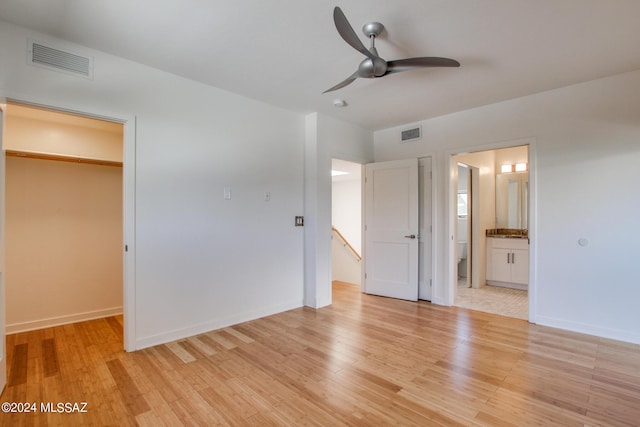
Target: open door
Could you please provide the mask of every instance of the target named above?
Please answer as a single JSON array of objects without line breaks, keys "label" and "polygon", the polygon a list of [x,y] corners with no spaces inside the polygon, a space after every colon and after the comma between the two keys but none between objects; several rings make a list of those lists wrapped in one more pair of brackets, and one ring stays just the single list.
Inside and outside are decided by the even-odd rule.
[{"label": "open door", "polygon": [[366,164],[365,197],[365,293],[414,301],[418,299],[419,220],[418,168],[418,159],[405,160]]},{"label": "open door", "polygon": [[3,108],[0,104],[0,393],[3,392],[6,385],[7,376],[6,355],[5,317],[5,298],[4,275],[4,252],[5,254],[4,215],[5,197],[4,193],[5,163],[4,146],[2,145],[3,125]]}]

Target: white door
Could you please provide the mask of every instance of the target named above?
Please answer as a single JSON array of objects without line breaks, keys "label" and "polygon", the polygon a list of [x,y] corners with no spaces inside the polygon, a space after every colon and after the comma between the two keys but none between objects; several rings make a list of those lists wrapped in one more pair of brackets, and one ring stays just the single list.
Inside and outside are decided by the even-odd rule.
[{"label": "white door", "polygon": [[418,297],[419,208],[418,203],[418,159],[366,164],[365,199],[365,293],[415,301]]},{"label": "white door", "polygon": [[3,112],[0,106],[0,393],[5,389],[7,377],[6,356],[5,316],[5,300],[4,277],[4,205],[4,189],[5,167],[5,158],[4,151],[1,139],[2,135]]},{"label": "white door", "polygon": [[432,297],[432,226],[432,158],[430,157],[419,159],[419,183],[420,187],[419,194],[419,229],[420,227],[419,240],[419,299],[431,301]]}]

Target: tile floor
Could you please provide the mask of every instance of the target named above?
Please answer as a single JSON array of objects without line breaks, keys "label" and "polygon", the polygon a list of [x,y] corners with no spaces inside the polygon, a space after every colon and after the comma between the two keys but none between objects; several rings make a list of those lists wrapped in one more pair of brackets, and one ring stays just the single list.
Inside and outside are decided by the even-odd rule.
[{"label": "tile floor", "polygon": [[460,280],[456,292],[455,305],[460,307],[512,317],[527,320],[528,318],[528,302],[527,291],[493,286],[487,286],[477,289],[467,287],[466,280]]}]

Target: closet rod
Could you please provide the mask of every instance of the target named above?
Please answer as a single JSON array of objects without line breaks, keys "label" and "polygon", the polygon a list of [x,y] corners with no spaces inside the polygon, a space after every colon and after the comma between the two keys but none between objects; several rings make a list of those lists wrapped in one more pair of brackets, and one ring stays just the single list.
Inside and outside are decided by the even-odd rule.
[{"label": "closet rod", "polygon": [[5,152],[7,156],[16,157],[22,157],[46,160],[62,161],[76,163],[89,164],[107,166],[122,167],[122,162],[95,159],[81,158],[69,156],[28,152],[10,150],[6,150]]}]

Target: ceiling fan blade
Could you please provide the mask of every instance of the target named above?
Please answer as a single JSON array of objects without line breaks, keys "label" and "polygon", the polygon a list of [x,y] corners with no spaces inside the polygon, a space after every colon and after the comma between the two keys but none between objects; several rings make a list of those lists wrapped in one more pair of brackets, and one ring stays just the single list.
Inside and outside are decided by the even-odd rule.
[{"label": "ceiling fan blade", "polygon": [[419,68],[432,67],[459,67],[460,63],[453,59],[437,57],[419,57],[415,58],[411,58],[391,61],[387,61],[387,71],[385,75]]},{"label": "ceiling fan blade", "polygon": [[350,84],[354,81],[359,77],[358,73],[357,71],[340,83],[324,91],[323,94],[329,92],[340,89]]},{"label": "ceiling fan blade", "polygon": [[341,37],[352,47],[373,60],[377,57],[367,49],[361,41],[349,23],[346,17],[340,8],[340,7],[335,6],[333,15],[336,28]]}]

